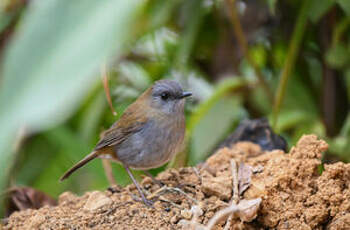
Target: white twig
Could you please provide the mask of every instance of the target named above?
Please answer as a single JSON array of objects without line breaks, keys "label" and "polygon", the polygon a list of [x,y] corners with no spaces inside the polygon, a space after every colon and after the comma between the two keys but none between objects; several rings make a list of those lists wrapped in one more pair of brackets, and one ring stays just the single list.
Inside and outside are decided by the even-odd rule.
[{"label": "white twig", "polygon": [[194,172],[198,178],[200,182],[201,185],[202,183],[202,177],[200,176],[200,172],[199,171],[196,167],[192,167],[192,168],[194,171]]},{"label": "white twig", "polygon": [[[238,180],[238,176],[237,165],[235,160],[231,159],[230,163],[231,163],[232,182],[232,194],[231,204],[237,204],[239,201]],[[230,228],[233,217],[233,212],[228,218],[225,225],[224,230],[228,230]]]},{"label": "white twig", "polygon": [[232,203],[233,201],[236,205],[239,201],[239,197],[238,184],[238,176],[237,165],[235,160],[231,159],[231,166],[232,178],[233,186],[233,190]]},{"label": "white twig", "polygon": [[233,216],[233,214],[231,214],[228,218],[226,222],[225,226],[223,230],[229,230],[230,227],[232,222]]},{"label": "white twig", "polygon": [[226,216],[231,213],[233,213],[239,210],[238,206],[234,204],[232,204],[232,205],[228,207],[217,212],[216,213],[209,221],[207,225],[207,229],[210,230],[216,225],[216,223]]},{"label": "white twig", "polygon": [[217,212],[216,213],[209,221],[206,228],[207,230],[211,230],[216,224],[219,221],[223,218],[231,213],[233,214],[237,212],[242,212],[246,210],[248,210],[259,205],[261,202],[261,198],[256,198],[258,199],[250,200],[242,200],[238,205],[234,204],[232,204],[228,207]]}]

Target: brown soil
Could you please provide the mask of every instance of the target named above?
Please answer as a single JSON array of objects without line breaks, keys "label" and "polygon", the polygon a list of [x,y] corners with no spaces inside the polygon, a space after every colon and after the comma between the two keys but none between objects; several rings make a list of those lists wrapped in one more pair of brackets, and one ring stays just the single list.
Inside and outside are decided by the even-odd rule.
[{"label": "brown soil", "polygon": [[[338,163],[325,165],[324,170],[320,176],[320,161],[321,155],[327,148],[327,144],[312,134],[301,138],[296,147],[292,148],[288,155],[280,151],[262,152],[259,146],[245,142],[238,143],[230,149],[226,148],[221,149],[204,163],[196,168],[183,168],[179,170],[171,169],[159,174],[157,178],[169,187],[176,187],[187,193],[188,197],[180,193],[168,192],[162,195],[155,203],[153,208],[148,208],[141,203],[134,201],[130,193],[138,195],[134,185],[130,185],[125,188],[115,187],[113,191],[93,191],[79,197],[69,192],[63,193],[59,198],[59,205],[55,207],[44,207],[38,210],[27,210],[13,213],[5,225],[4,229],[160,229],[188,229],[182,220],[190,220],[193,215],[190,207],[197,206],[200,210],[197,222],[205,225],[216,212],[228,206],[232,195],[232,179],[230,160],[234,158],[238,162],[242,161],[251,166],[254,173],[251,178],[251,185],[241,198],[250,199],[261,197],[262,201],[256,219],[249,223],[245,223],[237,218],[232,220],[230,229],[264,229],[268,228],[285,229],[350,229],[350,164]],[[153,183],[148,177],[141,182],[150,195],[160,189],[159,185]],[[224,229],[226,218],[218,222],[215,229]]]}]

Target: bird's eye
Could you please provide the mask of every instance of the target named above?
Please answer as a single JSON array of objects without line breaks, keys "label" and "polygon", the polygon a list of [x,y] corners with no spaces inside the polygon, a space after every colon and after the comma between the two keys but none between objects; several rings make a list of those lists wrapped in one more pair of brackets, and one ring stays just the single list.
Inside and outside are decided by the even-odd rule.
[{"label": "bird's eye", "polygon": [[160,95],[162,100],[167,100],[169,97],[169,93],[165,92],[164,92]]}]

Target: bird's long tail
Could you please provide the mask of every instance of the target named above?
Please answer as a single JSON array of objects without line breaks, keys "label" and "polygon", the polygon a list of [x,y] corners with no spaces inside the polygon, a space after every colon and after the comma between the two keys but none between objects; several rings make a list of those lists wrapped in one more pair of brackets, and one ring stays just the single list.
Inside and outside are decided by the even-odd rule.
[{"label": "bird's long tail", "polygon": [[97,151],[93,151],[80,161],[67,171],[65,173],[60,179],[60,181],[62,181],[67,178],[75,171],[83,166],[87,163],[94,159],[95,158],[99,155]]}]

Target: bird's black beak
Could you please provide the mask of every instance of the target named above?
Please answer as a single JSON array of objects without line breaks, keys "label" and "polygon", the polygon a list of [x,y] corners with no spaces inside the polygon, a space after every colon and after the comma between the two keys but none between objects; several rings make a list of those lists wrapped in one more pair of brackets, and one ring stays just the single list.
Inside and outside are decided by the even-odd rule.
[{"label": "bird's black beak", "polygon": [[182,99],[188,97],[192,95],[192,93],[190,92],[183,92],[180,98]]}]

